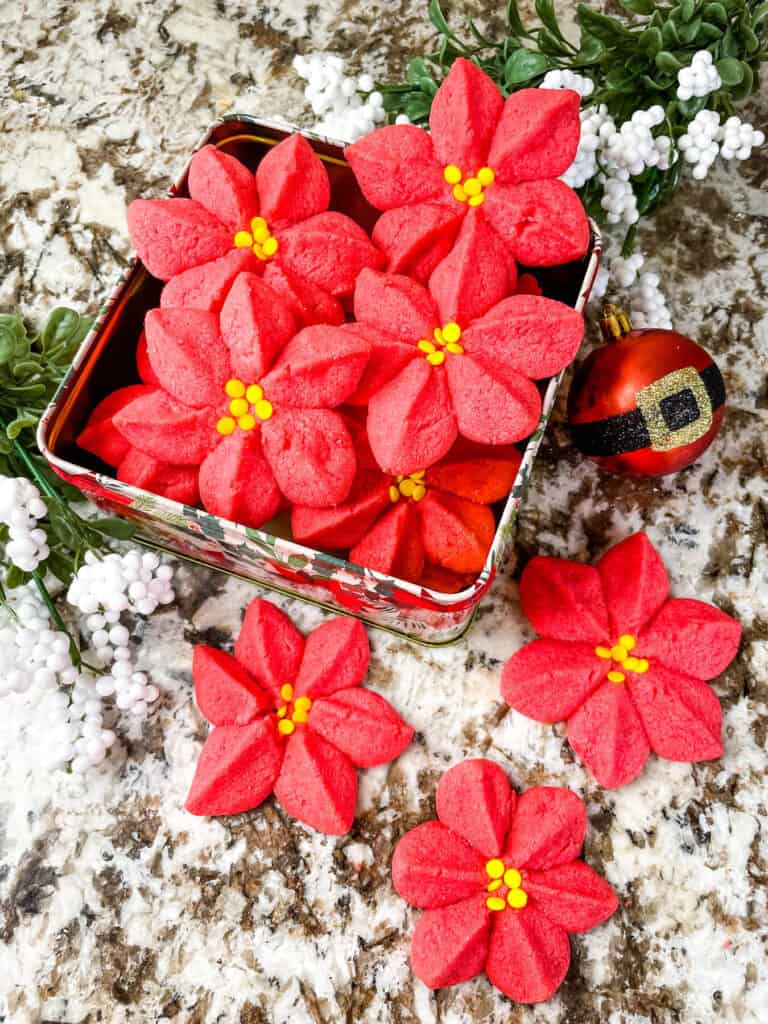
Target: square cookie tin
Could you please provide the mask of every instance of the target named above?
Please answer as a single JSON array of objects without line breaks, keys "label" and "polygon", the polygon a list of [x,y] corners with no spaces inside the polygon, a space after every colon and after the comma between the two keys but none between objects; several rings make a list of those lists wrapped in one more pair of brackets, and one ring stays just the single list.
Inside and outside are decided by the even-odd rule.
[{"label": "square cookie tin", "polygon": [[[139,381],[134,358],[146,311],[158,305],[162,282],[152,278],[136,259],[121,278],[81,348],[38,428],[38,445],[54,470],[103,508],[133,521],[138,526],[135,540],[339,612],[351,613],[369,624],[387,629],[424,644],[446,644],[458,640],[468,629],[477,608],[509,551],[516,517],[564,373],[542,383],[542,415],[535,432],[521,445],[522,461],[509,496],[494,508],[498,526],[483,569],[470,586],[457,593],[442,593],[356,565],[334,555],[293,542],[286,520],[278,519],[260,529],[249,528],[117,481],[109,468],[76,446],[75,440],[96,404],[112,390]],[[199,143],[216,145],[254,170],[263,155],[292,132],[287,125],[231,114],[213,125]],[[378,214],[363,198],[338,143],[304,132],[328,171],[331,183],[331,208],[346,213],[370,232]],[[535,271],[545,295],[583,310],[598,269],[601,243],[598,229],[593,223],[588,253],[575,263]],[[187,168],[169,194],[185,196]]]}]

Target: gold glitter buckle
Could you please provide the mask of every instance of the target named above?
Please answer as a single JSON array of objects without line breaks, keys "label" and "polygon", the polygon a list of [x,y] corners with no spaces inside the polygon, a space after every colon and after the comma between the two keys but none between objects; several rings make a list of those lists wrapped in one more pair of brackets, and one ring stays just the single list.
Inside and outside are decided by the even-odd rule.
[{"label": "gold glitter buckle", "polygon": [[[671,372],[637,392],[637,405],[644,419],[651,442],[651,450],[659,452],[669,451],[693,443],[706,434],[711,427],[713,410],[710,398],[705,385],[698,371],[692,367],[686,367]],[[678,428],[672,428],[665,420],[660,404],[665,400],[687,389],[692,393],[699,414],[696,419]]]}]

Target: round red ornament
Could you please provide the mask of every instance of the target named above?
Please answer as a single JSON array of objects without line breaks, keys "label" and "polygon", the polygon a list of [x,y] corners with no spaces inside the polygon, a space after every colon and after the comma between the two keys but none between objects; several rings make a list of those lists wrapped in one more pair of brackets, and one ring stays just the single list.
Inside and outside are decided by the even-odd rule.
[{"label": "round red ornament", "polygon": [[725,409],[725,389],[721,373],[709,354],[694,341],[674,331],[662,329],[632,330],[625,312],[606,305],[599,325],[608,344],[592,352],[576,371],[568,398],[568,418],[576,447],[604,469],[630,476],[652,476],[673,473],[693,463],[710,445],[721,426]]}]

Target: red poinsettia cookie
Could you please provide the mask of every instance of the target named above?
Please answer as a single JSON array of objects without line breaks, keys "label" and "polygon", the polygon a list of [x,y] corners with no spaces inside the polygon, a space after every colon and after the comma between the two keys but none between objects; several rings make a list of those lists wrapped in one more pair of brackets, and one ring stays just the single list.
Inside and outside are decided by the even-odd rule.
[{"label": "red poinsettia cookie", "polygon": [[272,791],[288,814],[323,833],[338,835],[348,833],[354,817],[357,788],[355,768],[384,764],[398,756],[409,745],[414,731],[381,696],[361,688],[369,662],[369,643],[361,622],[345,617],[329,619],[304,639],[287,616],[269,602],[258,599],[249,604],[233,656],[208,646],[196,646],[193,659],[196,702],[213,727],[201,754],[186,805],[192,813],[200,815],[229,815],[257,807]]},{"label": "red poinsettia cookie", "polygon": [[739,623],[712,605],[693,599],[670,599],[668,577],[661,558],[644,533],[638,533],[611,548],[594,567],[538,555],[525,567],[519,587],[523,611],[541,637],[516,652],[504,668],[501,694],[514,710],[542,722],[568,721],[568,742],[602,785],[617,788],[639,775],[651,751],[672,761],[710,760],[722,756],[721,709],[717,697],[704,681],[719,675],[736,655],[742,631]]},{"label": "red poinsettia cookie", "polygon": [[415,928],[411,951],[412,971],[432,989],[465,982],[484,971],[491,983],[516,1002],[531,1003],[547,1000],[563,982],[570,960],[569,932],[583,932],[603,922],[617,909],[617,899],[610,885],[577,857],[584,842],[587,822],[585,806],[576,794],[564,788],[542,786],[529,789],[517,798],[500,766],[485,758],[464,761],[444,773],[436,794],[438,821],[426,822],[404,835],[393,856],[392,877],[396,890],[413,906],[426,909]]},{"label": "red poinsettia cookie", "polygon": [[[295,133],[277,145],[262,158],[254,175],[236,159],[209,144],[197,152],[191,162],[187,181],[190,198],[136,199],[128,208],[128,232],[140,258],[154,276],[166,281],[183,274],[185,279],[175,281],[164,304],[215,310],[228,283],[241,271],[264,272],[271,284],[298,309],[323,304],[323,298],[351,293],[359,269],[381,265],[381,256],[362,228],[345,215],[329,210],[330,186],[326,169],[305,138]],[[338,318],[338,305],[331,301],[326,306]]]},{"label": "red poinsettia cookie", "polygon": [[430,133],[411,125],[382,127],[349,146],[345,152],[366,198],[382,213],[372,237],[388,258],[388,271],[407,273],[424,282],[451,249],[463,223],[474,221],[469,255],[472,268],[483,266],[482,251],[492,248],[527,266],[546,266],[569,262],[585,254],[589,238],[588,221],[578,196],[559,179],[575,158],[580,134],[579,95],[571,90],[522,89],[504,100],[496,84],[472,62],[458,58],[433,99],[430,116]]}]

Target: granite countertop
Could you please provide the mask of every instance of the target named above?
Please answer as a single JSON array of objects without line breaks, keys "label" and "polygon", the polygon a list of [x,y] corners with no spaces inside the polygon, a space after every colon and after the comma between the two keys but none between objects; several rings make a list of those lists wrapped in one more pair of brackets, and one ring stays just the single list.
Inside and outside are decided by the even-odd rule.
[{"label": "granite countertop", "polygon": [[[194,819],[181,807],[207,727],[191,701],[190,645],[203,638],[227,644],[256,589],[212,571],[181,567],[177,602],[134,632],[139,658],[163,692],[161,706],[128,742],[126,756],[87,782],[43,772],[24,750],[35,737],[34,717],[19,703],[6,702],[0,721],[0,1021],[297,1024],[421,1022],[503,1024],[765,1021],[768,846],[766,739],[768,735],[766,406],[765,359],[768,340],[768,165],[763,154],[727,173],[721,168],[701,184],[689,183],[642,234],[642,246],[660,268],[677,328],[699,339],[720,362],[731,406],[720,439],[697,465],[669,479],[633,481],[601,474],[574,452],[557,418],[542,448],[517,538],[518,565],[537,551],[586,560],[643,526],[670,566],[674,592],[713,601],[743,621],[744,641],[738,658],[713,685],[723,704],[725,753],[721,761],[691,766],[652,759],[640,779],[619,791],[603,792],[574,760],[561,726],[542,726],[508,711],[499,698],[500,665],[531,633],[519,611],[516,573],[510,569],[496,582],[468,639],[450,649],[427,650],[375,631],[369,682],[417,726],[417,740],[398,762],[362,775],[357,822],[348,838],[324,838],[288,820],[271,800],[256,812],[222,820]],[[135,196],[162,193],[209,122],[231,108],[310,122],[290,61],[294,53],[330,48],[378,74],[396,74],[427,37],[421,0],[235,3],[228,0],[85,0],[76,4],[18,0],[5,6],[0,107],[0,307],[21,307],[38,321],[57,302],[95,313],[129,256],[124,207]],[[518,787],[544,783],[569,786],[585,797],[591,822],[584,856],[618,889],[621,908],[606,925],[573,940],[573,965],[561,990],[549,1003],[529,1009],[508,1003],[483,979],[434,995],[412,978],[406,958],[415,915],[395,894],[388,877],[392,848],[401,833],[433,814],[433,789],[442,770],[462,757],[486,754],[500,761]],[[317,609],[276,597],[306,631],[323,618]],[[748,108],[755,124],[766,122],[768,92]]]}]

